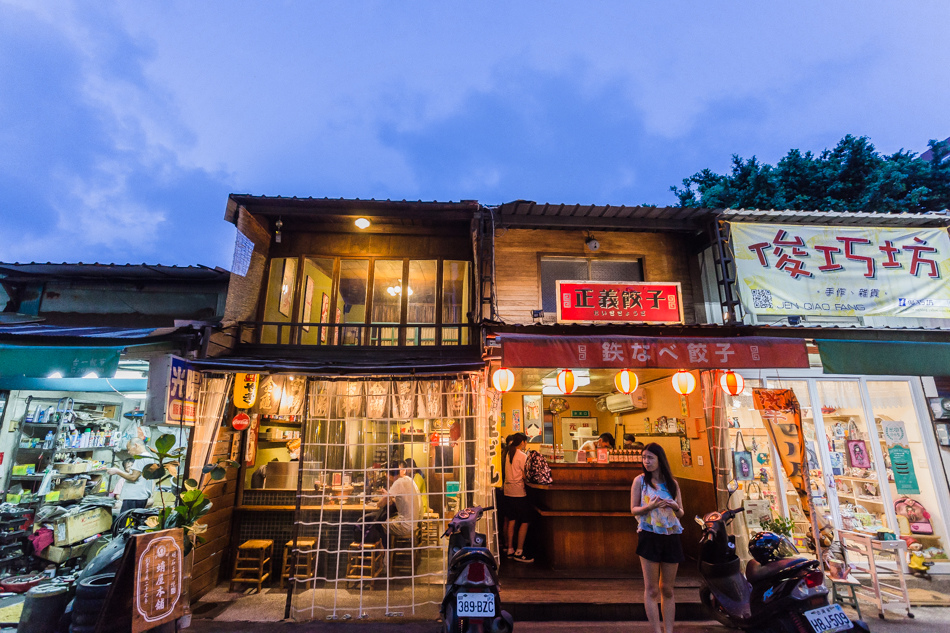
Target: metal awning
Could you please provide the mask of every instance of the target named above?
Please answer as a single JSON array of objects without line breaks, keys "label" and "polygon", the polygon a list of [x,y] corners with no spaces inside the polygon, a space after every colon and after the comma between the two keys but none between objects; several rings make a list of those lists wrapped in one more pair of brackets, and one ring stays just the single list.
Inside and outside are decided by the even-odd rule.
[{"label": "metal awning", "polygon": [[824,371],[828,374],[877,375],[925,376],[950,375],[950,342],[925,342],[838,340],[816,339]]},{"label": "metal awning", "polygon": [[81,378],[93,371],[99,377],[113,377],[118,367],[119,357],[124,347],[37,346],[0,344],[0,378],[22,377],[45,378],[57,372],[64,378]]}]

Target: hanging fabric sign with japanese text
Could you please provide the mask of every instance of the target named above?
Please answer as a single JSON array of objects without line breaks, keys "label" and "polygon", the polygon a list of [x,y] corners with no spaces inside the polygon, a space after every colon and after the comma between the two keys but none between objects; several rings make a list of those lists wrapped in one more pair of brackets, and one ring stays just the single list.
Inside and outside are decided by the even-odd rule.
[{"label": "hanging fabric sign with japanese text", "polygon": [[836,316],[894,316],[928,318],[950,318],[950,241],[946,229],[853,227],[731,223],[732,244],[736,262],[741,300],[747,310],[760,315]]}]

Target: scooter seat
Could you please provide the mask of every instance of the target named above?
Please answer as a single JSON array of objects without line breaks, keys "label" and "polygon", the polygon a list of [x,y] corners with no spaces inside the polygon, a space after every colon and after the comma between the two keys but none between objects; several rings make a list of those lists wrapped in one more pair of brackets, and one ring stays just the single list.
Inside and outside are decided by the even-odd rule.
[{"label": "scooter seat", "polygon": [[772,562],[763,565],[759,563],[754,559],[749,561],[746,567],[746,577],[750,583],[755,584],[768,578],[779,575],[788,575],[806,566],[813,565],[817,565],[817,561],[811,559],[799,558],[787,558]]}]

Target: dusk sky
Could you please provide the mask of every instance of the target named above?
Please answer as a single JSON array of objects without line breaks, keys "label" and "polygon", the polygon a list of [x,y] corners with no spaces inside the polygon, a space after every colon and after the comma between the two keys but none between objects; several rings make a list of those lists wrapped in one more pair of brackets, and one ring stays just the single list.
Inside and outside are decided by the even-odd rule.
[{"label": "dusk sky", "polygon": [[228,194],[428,200],[476,199],[487,205],[520,199],[554,203],[675,204],[670,187],[702,168],[728,172],[732,153],[775,164],[790,148],[820,152],[847,134],[868,136],[880,152],[926,151],[928,140],[950,137],[950,1],[922,2],[516,2],[74,2],[0,0],[0,262],[28,261],[230,265],[235,229],[223,219]]}]

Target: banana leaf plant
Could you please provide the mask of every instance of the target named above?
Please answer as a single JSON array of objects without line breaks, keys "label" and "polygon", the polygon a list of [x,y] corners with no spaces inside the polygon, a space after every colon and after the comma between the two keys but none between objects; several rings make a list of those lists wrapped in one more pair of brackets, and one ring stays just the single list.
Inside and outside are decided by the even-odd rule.
[{"label": "banana leaf plant", "polygon": [[168,504],[164,494],[160,494],[162,504],[158,516],[150,517],[146,523],[151,531],[180,528],[184,529],[184,554],[187,555],[195,545],[205,542],[201,535],[208,529],[206,525],[197,522],[208,513],[213,505],[203,491],[211,482],[221,480],[226,476],[226,469],[240,466],[237,462],[224,459],[212,464],[205,464],[199,479],[187,478],[178,473],[177,465],[183,458],[186,449],[183,447],[175,448],[175,435],[163,434],[155,442],[155,448],[147,448],[156,460],[142,469],[142,477],[157,482],[163,482],[167,479],[175,498],[173,506]]}]

